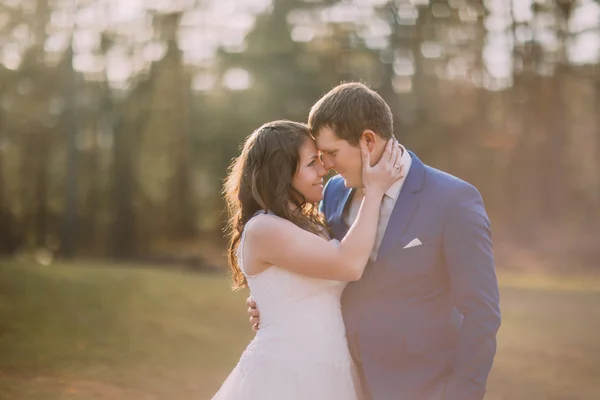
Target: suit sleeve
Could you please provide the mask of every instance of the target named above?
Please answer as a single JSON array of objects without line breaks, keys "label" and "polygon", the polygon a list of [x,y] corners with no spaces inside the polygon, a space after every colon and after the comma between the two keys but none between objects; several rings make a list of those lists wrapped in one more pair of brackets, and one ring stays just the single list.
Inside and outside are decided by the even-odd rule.
[{"label": "suit sleeve", "polygon": [[444,231],[443,246],[451,284],[451,295],[454,304],[463,316],[458,351],[453,363],[452,371],[445,387],[444,400],[481,400],[485,393],[486,382],[491,369],[496,350],[496,335],[501,323],[499,304],[499,292],[492,248],[490,221],[485,210],[482,198],[476,188],[468,184],[463,184],[457,189],[449,207]]}]

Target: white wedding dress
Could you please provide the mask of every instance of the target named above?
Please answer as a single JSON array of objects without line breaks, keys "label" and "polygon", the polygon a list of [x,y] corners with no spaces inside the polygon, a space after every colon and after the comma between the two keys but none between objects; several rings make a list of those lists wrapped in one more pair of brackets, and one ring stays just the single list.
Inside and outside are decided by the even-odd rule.
[{"label": "white wedding dress", "polygon": [[[244,230],[239,246],[238,257],[240,267],[246,276],[251,293],[257,304],[260,312],[260,329],[241,357],[238,363],[212,400],[356,400],[360,398],[360,387],[354,364],[349,353],[341,311],[340,297],[346,283],[305,277],[275,266],[270,267],[257,275],[249,276],[244,272],[243,263]],[[252,218],[262,218],[263,213]]]}]

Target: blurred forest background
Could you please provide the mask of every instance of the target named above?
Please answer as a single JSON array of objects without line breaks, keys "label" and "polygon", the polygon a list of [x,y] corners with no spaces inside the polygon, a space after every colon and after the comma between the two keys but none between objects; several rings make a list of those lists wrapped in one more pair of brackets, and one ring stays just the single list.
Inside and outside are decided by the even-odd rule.
[{"label": "blurred forest background", "polygon": [[34,253],[39,262],[48,263],[54,255],[150,260],[176,259],[199,265],[211,264],[201,249],[217,249],[218,259],[222,251],[223,204],[220,192],[226,170],[244,138],[263,122],[282,118],[305,121],[310,107],[321,95],[342,81],[362,80],[380,93],[393,108],[397,138],[426,162],[475,184],[482,192],[495,227],[498,255],[509,266],[512,255],[592,267],[600,258],[600,6],[595,0],[411,0],[274,0],[179,0],[0,0],[0,250],[2,254]]},{"label": "blurred forest background", "polygon": [[600,0],[0,0],[0,400],[112,400],[209,399],[216,391],[253,335],[245,313],[246,290],[232,295],[226,273],[211,273],[224,265],[222,180],[243,139],[265,121],[284,118],[305,122],[312,103],[341,81],[363,81],[382,94],[394,112],[396,137],[425,162],[474,183],[482,193],[493,224],[503,321],[486,400],[600,400],[600,132]]}]

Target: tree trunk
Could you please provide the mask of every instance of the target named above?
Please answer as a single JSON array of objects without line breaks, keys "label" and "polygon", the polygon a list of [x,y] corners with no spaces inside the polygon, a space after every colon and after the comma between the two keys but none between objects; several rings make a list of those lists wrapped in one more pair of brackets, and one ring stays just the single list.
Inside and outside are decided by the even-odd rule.
[{"label": "tree trunk", "polygon": [[47,140],[49,132],[41,132],[44,139],[35,144],[37,156],[34,160],[36,164],[34,191],[35,191],[34,200],[35,204],[35,242],[37,247],[42,247],[46,246],[48,214],[47,200],[48,198],[48,162],[50,149],[49,148],[49,140]]},{"label": "tree trunk", "polygon": [[112,196],[114,200],[113,207],[113,218],[111,226],[112,256],[118,259],[124,259],[130,257],[133,252],[135,218],[134,217],[132,187],[134,181],[133,176],[132,153],[132,132],[126,125],[121,117],[115,127],[114,132],[112,180]]}]

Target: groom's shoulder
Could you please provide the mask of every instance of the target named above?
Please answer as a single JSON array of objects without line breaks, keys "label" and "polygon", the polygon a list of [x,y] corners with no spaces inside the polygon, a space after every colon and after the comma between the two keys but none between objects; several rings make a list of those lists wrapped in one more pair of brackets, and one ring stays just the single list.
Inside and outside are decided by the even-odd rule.
[{"label": "groom's shoulder", "polygon": [[330,194],[337,193],[338,191],[346,187],[345,186],[344,179],[339,175],[335,175],[328,180],[324,188],[324,191],[325,195]]},{"label": "groom's shoulder", "polygon": [[474,185],[449,173],[425,164],[424,166],[427,173],[427,180],[428,182],[436,192],[441,192],[446,193],[458,190],[472,190],[477,191]]},{"label": "groom's shoulder", "polygon": [[323,192],[323,199],[320,203],[319,210],[326,215],[330,215],[334,211],[337,206],[338,201],[341,190],[345,186],[343,178],[339,175],[335,175],[327,181],[324,187]]}]

